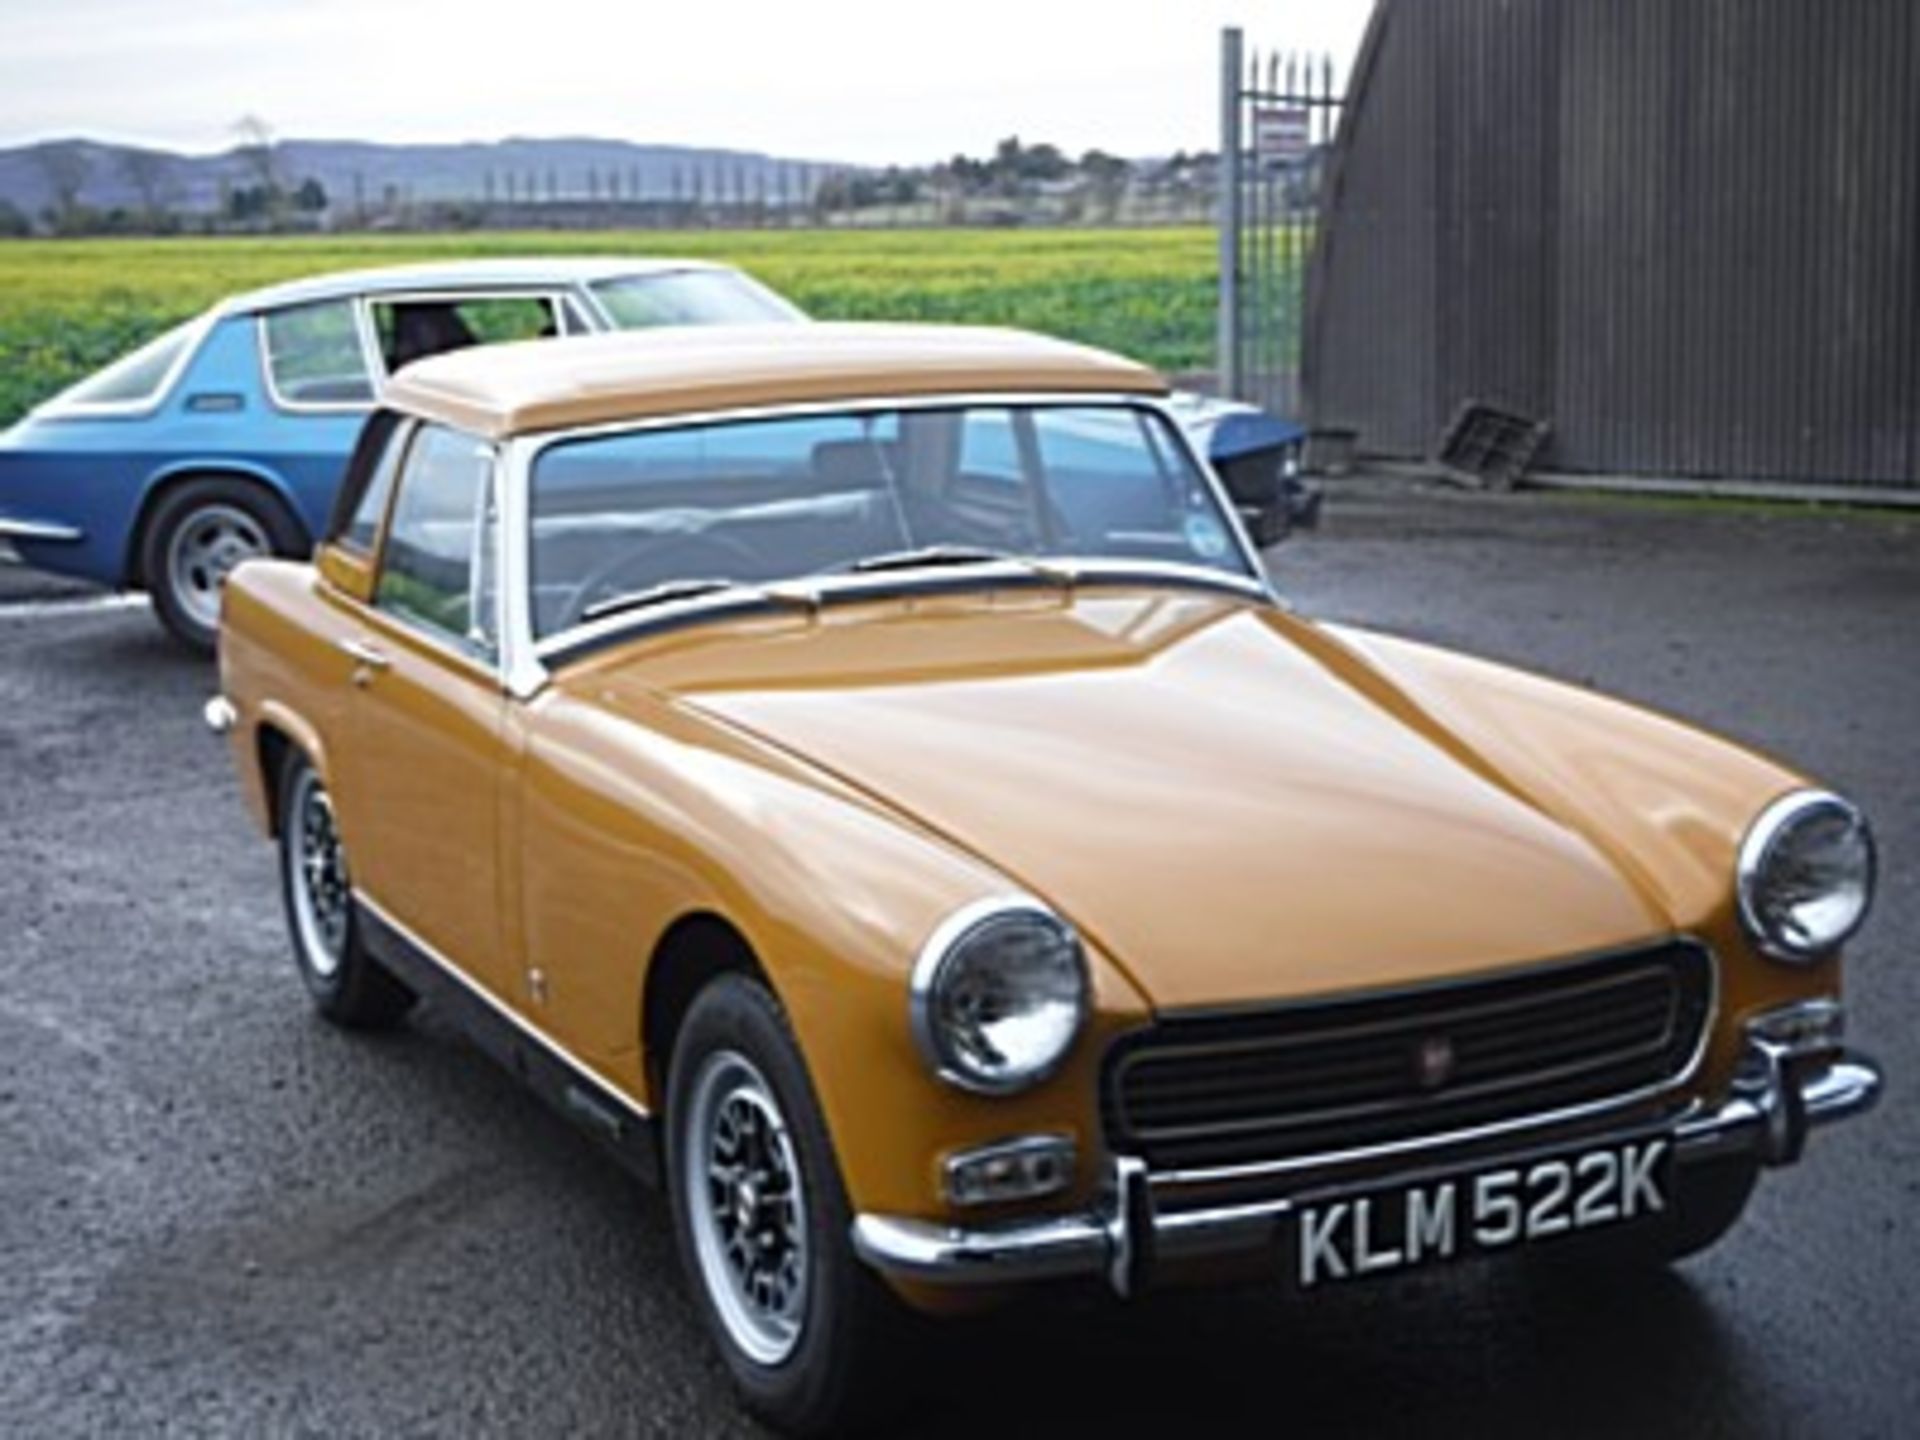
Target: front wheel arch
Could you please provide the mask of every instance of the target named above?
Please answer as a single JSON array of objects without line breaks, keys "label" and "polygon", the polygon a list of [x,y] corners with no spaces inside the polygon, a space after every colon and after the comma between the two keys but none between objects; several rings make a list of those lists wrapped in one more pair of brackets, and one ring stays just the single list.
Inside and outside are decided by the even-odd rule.
[{"label": "front wheel arch", "polygon": [[708,910],[685,914],[671,924],[654,947],[645,975],[639,1020],[645,1080],[653,1107],[662,1111],[674,1042],[687,1012],[702,989],[721,974],[736,973],[756,980],[777,996],[778,991],[747,937],[726,918]]}]

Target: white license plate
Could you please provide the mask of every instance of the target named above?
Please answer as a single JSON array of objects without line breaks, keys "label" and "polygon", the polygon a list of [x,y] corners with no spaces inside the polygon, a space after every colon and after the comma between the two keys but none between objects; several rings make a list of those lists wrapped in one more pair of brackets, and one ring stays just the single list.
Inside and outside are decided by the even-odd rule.
[{"label": "white license plate", "polygon": [[1294,1231],[1297,1281],[1301,1288],[1373,1276],[1660,1216],[1668,1209],[1671,1142],[1667,1135],[1614,1143],[1563,1156],[1503,1164],[1481,1170],[1306,1203],[1297,1210]]}]

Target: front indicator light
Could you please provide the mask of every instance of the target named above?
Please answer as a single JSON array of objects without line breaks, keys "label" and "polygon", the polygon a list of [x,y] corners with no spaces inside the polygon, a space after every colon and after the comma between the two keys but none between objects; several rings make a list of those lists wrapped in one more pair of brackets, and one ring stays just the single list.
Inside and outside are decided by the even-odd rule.
[{"label": "front indicator light", "polygon": [[1064,1136],[1029,1136],[996,1143],[948,1156],[943,1166],[947,1199],[956,1206],[977,1206],[1041,1198],[1068,1188],[1077,1162],[1074,1141]]}]

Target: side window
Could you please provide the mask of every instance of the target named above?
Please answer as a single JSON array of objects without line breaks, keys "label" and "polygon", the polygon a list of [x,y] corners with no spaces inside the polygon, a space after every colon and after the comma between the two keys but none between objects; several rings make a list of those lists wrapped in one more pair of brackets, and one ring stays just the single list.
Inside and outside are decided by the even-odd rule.
[{"label": "side window", "polygon": [[200,322],[193,321],[168,332],[74,386],[59,397],[64,404],[79,406],[133,406],[157,400],[162,386],[182,360]]},{"label": "side window", "polygon": [[372,462],[373,467],[351,515],[339,536],[341,543],[366,553],[372,552],[395,479],[413,432],[409,424],[390,424],[378,455]]},{"label": "side window", "polygon": [[262,320],[265,360],[275,397],[292,405],[330,405],[370,403],[373,397],[352,300],[335,300],[296,306],[267,313]]},{"label": "side window", "polygon": [[495,643],[492,562],[492,449],[471,437],[432,426],[421,428],[400,469],[399,491],[390,520],[375,597],[375,605],[476,653],[490,653]]},{"label": "side window", "polygon": [[371,305],[375,332],[389,374],[416,360],[476,345],[553,337],[561,332],[555,301],[537,296],[479,296],[464,298],[374,300]]}]

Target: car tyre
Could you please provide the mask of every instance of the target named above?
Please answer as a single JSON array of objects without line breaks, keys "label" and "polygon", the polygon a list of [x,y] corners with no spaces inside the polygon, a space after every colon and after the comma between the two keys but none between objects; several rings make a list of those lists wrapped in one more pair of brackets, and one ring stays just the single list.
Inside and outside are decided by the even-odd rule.
[{"label": "car tyre", "polygon": [[300,524],[277,497],[257,484],[237,479],[206,478],[181,485],[162,496],[145,527],[140,570],[157,618],[171,635],[190,650],[211,656],[217,641],[220,592],[231,569],[249,558],[298,555],[306,543]]},{"label": "car tyre", "polygon": [[361,936],[344,849],[336,828],[331,801],[320,774],[306,757],[295,752],[284,767],[279,788],[279,845],[282,896],[296,965],[318,1012],[328,1020],[346,1028],[379,1029],[398,1024],[413,1004],[413,994],[367,952]]},{"label": "car tyre", "polygon": [[760,982],[729,973],[710,982],[693,1001],[674,1044],[668,1086],[669,1162],[677,1240],[702,1316],[748,1408],[786,1434],[845,1434],[883,1423],[900,1408],[914,1318],[851,1249],[849,1207],[811,1081],[777,1000]]}]

